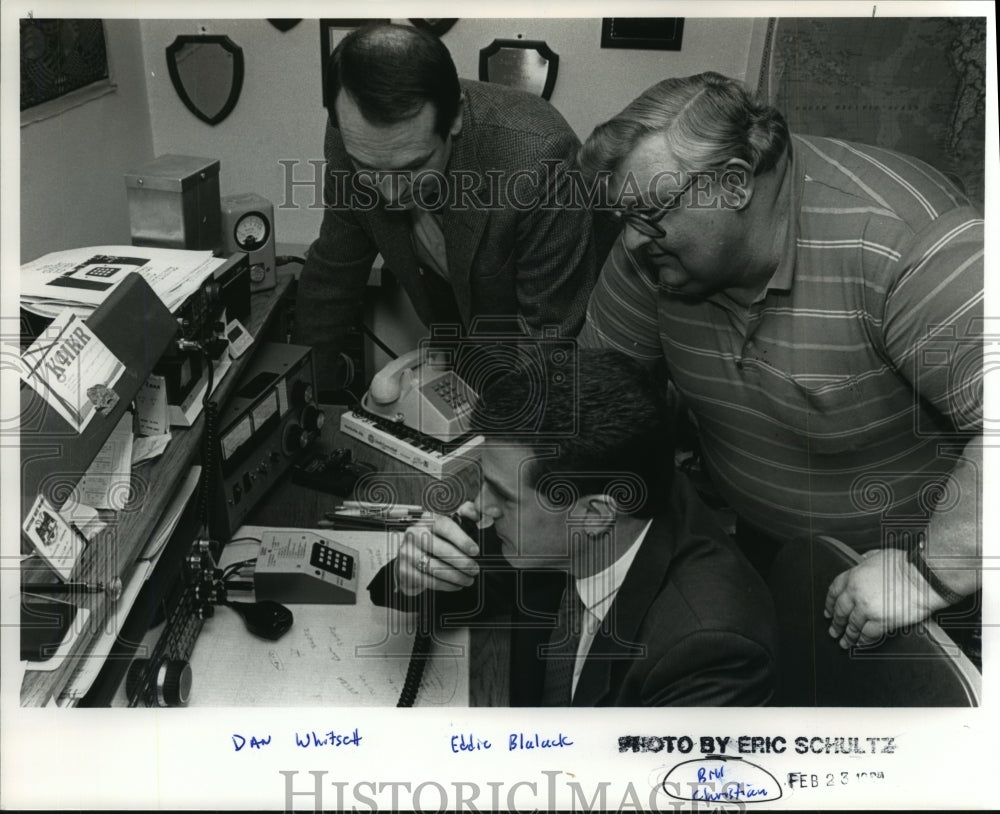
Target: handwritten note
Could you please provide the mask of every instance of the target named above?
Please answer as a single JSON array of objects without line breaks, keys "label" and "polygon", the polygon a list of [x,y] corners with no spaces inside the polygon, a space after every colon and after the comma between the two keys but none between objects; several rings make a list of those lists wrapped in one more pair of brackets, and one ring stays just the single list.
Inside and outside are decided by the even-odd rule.
[{"label": "handwritten note", "polygon": [[714,756],[682,762],[671,769],[661,781],[661,788],[669,796],[675,799],[691,801],[736,803],[779,799],[782,795],[781,784],[768,771],[744,759]]}]

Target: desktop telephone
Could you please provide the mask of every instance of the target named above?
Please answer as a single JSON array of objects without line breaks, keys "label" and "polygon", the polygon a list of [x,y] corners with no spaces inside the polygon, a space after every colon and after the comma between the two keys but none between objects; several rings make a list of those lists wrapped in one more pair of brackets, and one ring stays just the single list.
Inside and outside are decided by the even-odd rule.
[{"label": "desktop telephone", "polygon": [[372,414],[398,422],[441,441],[451,441],[469,432],[469,421],[477,395],[446,363],[447,354],[418,348],[395,359],[374,376],[369,390],[362,400],[362,407]]}]

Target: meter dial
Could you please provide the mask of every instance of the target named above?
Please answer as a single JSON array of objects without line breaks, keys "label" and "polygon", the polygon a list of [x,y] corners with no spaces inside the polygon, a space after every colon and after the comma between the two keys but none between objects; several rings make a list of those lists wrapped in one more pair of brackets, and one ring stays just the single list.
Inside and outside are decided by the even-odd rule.
[{"label": "meter dial", "polygon": [[261,212],[246,212],[237,222],[234,228],[234,236],[236,244],[241,250],[250,251],[260,248],[267,242],[270,230],[270,225],[267,219]]}]

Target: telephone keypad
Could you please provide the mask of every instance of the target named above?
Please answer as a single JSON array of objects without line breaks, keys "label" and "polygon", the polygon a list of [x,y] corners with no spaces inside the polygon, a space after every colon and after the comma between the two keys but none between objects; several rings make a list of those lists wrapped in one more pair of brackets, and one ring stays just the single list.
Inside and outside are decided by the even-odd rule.
[{"label": "telephone keypad", "polygon": [[446,404],[456,411],[460,411],[469,407],[469,401],[465,389],[453,374],[442,377],[431,384],[432,389]]},{"label": "telephone keypad", "polygon": [[350,555],[337,549],[319,542],[314,542],[309,563],[314,567],[348,580],[352,579],[354,566],[354,558]]}]

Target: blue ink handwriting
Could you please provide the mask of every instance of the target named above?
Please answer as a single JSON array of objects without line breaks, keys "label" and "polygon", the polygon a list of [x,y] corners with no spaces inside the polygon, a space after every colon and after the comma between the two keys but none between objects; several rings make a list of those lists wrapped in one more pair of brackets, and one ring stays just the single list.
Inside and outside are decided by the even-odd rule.
[{"label": "blue ink handwriting", "polygon": [[338,747],[345,746],[359,746],[362,739],[356,727],[351,734],[347,735],[338,733],[334,731],[329,731],[318,735],[314,730],[303,735],[298,732],[295,733],[295,741],[298,746],[304,748],[330,746]]},{"label": "blue ink handwriting", "polygon": [[271,743],[271,734],[260,738],[252,735],[249,740],[243,735],[234,733],[231,737],[236,752],[240,751],[247,745],[253,749],[259,749]]},{"label": "blue ink handwriting", "polygon": [[528,734],[523,733],[510,733],[508,741],[508,751],[520,750],[558,748],[572,746],[574,742],[564,734],[560,732],[557,738],[543,738],[537,733]]},{"label": "blue ink handwriting", "polygon": [[476,738],[470,733],[467,740],[464,733],[461,735],[453,735],[450,740],[452,753],[470,752],[490,749],[492,745],[488,739],[480,739]]}]

